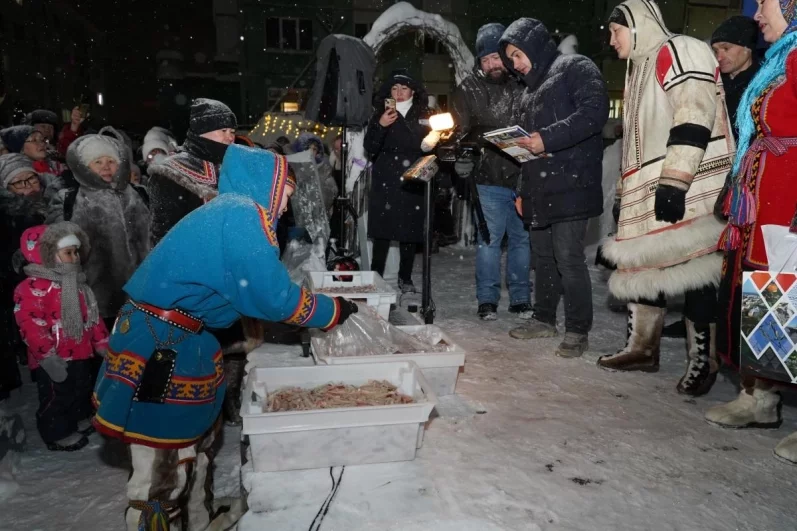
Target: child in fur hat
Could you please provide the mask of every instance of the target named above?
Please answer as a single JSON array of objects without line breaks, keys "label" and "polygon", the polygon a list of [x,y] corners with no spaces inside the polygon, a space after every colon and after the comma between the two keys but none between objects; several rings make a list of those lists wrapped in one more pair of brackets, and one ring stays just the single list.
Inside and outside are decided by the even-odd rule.
[{"label": "child in fur hat", "polygon": [[38,432],[51,451],[75,451],[88,444],[87,435],[94,431],[90,421],[92,382],[91,360],[94,354],[105,355],[108,343],[108,331],[98,313],[97,302],[81,268],[81,262],[89,253],[89,243],[85,232],[72,222],[62,222],[50,226],[40,225],[26,230],[21,237],[21,251],[29,263],[24,269],[28,278],[19,284],[14,293],[14,316],[28,350],[28,364],[36,379],[40,405],[36,415]]}]

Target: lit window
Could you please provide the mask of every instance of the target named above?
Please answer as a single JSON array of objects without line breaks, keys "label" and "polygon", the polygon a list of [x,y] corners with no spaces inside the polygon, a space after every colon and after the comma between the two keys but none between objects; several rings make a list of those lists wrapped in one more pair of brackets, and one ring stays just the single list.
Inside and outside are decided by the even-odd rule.
[{"label": "lit window", "polygon": [[281,107],[282,105],[282,112],[288,113],[291,112],[298,112],[299,110],[299,106],[298,102],[282,102]]}]

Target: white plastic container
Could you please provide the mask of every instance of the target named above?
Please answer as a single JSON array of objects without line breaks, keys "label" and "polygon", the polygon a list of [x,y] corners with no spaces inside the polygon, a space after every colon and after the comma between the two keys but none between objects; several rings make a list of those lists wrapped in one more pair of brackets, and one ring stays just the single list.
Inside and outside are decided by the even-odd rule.
[{"label": "white plastic container", "polygon": [[[279,471],[412,460],[422,443],[425,424],[438,400],[416,364],[409,362],[351,365],[278,368],[258,368],[250,372],[241,413],[243,420],[243,434],[249,437],[254,470],[258,472]],[[416,402],[408,404],[268,413],[263,411],[269,393],[284,387],[313,388],[327,383],[338,382],[357,386],[365,384],[370,380],[386,380],[398,387],[400,392],[412,397]]]},{"label": "white plastic container", "polygon": [[[373,271],[353,271],[349,272],[331,271],[309,272],[309,283],[311,291],[323,293],[330,296],[339,296],[357,302],[363,302],[370,306],[374,307],[381,318],[388,320],[391,304],[396,304],[397,294],[383,279],[379,274]],[[337,288],[346,288],[350,289],[359,286],[369,286],[374,285],[377,291],[367,292],[346,292],[337,293],[333,291],[323,291],[328,289],[333,290]],[[350,280],[340,280],[345,278]]]},{"label": "white plastic container", "polygon": [[324,345],[324,333],[316,330],[311,331],[311,347],[312,355],[318,365],[342,365],[410,361],[416,363],[421,370],[425,378],[437,396],[447,396],[455,393],[458,375],[465,362],[465,351],[437,326],[433,325],[418,325],[416,326],[397,326],[397,328],[412,335],[417,334],[424,330],[432,330],[441,337],[446,344],[450,346],[450,350],[445,352],[425,352],[392,354],[373,356],[350,356],[346,357],[325,355],[326,349]]}]

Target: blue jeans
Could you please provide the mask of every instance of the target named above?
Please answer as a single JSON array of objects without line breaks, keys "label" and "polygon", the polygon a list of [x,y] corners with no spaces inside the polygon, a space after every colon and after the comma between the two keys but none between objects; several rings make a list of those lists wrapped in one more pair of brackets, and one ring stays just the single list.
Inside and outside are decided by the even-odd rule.
[{"label": "blue jeans", "polygon": [[530,302],[530,286],[529,275],[531,254],[529,233],[515,209],[513,190],[504,187],[484,185],[477,185],[482,208],[489,232],[491,241],[489,245],[484,244],[481,233],[477,231],[478,247],[476,258],[476,272],[477,298],[479,304],[491,303],[497,305],[500,299],[501,283],[501,268],[502,240],[506,233],[508,240],[506,279],[510,297],[510,305]]}]

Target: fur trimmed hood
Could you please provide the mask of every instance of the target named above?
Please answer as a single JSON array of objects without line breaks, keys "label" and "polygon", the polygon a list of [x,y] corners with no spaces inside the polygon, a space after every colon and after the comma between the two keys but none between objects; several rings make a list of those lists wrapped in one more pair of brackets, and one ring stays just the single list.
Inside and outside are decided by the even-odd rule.
[{"label": "fur trimmed hood", "polygon": [[[67,152],[67,163],[78,183],[82,186],[93,189],[110,189],[120,191],[129,186],[130,164],[129,151],[121,135],[111,127],[105,127],[97,134],[84,135],[73,142]],[[119,166],[110,183],[105,181],[96,173],[89,168],[89,163],[100,156],[110,156],[119,160]],[[115,136],[107,136],[106,131]]]},{"label": "fur trimmed hood", "polygon": [[75,223],[67,222],[61,222],[51,225],[41,225],[29,228],[23,234],[20,240],[20,248],[23,255],[29,263],[38,264],[50,268],[56,265],[57,244],[63,238],[70,235],[76,236],[80,242],[79,254],[81,259],[81,263],[85,263],[90,253],[90,245],[87,234]]}]

